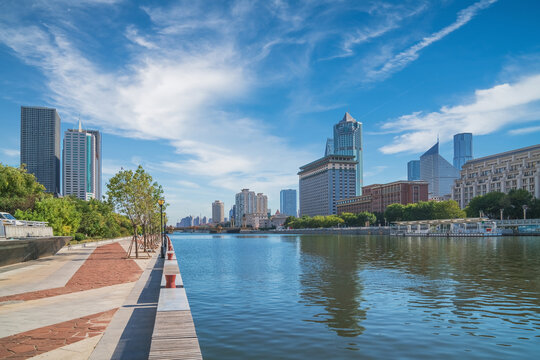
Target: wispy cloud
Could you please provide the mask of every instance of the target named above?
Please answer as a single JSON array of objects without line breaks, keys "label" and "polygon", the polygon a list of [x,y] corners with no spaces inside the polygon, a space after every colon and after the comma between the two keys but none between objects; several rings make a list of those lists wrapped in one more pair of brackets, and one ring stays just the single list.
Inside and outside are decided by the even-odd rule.
[{"label": "wispy cloud", "polygon": [[441,142],[450,140],[455,133],[464,132],[470,132],[476,135],[485,135],[499,130],[507,125],[536,120],[540,119],[540,74],[536,74],[525,77],[519,81],[512,84],[508,83],[497,85],[489,89],[477,90],[471,102],[459,105],[442,107],[439,111],[425,114],[421,111],[399,117],[397,120],[387,122],[382,126],[383,130],[392,130],[403,134],[394,137],[393,142],[380,148],[383,153],[388,154],[403,152],[418,152],[424,150],[435,141],[439,134]]},{"label": "wispy cloud", "polygon": [[440,30],[424,38],[419,42],[399,53],[391,58],[381,66],[377,68],[369,70],[366,75],[366,81],[376,81],[385,79],[394,73],[402,69],[419,57],[419,52],[425,48],[438,41],[465,25],[470,21],[482,10],[483,10],[499,0],[481,0],[462,10],[458,14],[456,21]]},{"label": "wispy cloud", "polygon": [[9,157],[13,157],[13,158],[21,156],[20,155],[20,151],[16,149],[2,148],[0,148],[0,151],[5,155]]},{"label": "wispy cloud", "polygon": [[536,132],[540,132],[540,126],[531,126],[533,127],[528,127],[517,129],[510,130],[509,133],[511,135],[519,135],[528,134]]}]

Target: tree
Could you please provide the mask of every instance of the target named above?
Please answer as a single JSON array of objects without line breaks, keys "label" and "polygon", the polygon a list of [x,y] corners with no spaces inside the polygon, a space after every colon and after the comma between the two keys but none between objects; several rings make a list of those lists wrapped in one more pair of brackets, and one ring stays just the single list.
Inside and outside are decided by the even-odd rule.
[{"label": "tree", "polygon": [[482,211],[486,217],[487,216],[491,218],[498,218],[500,215],[500,210],[510,205],[505,194],[500,192],[492,192],[482,196],[477,196],[472,199],[469,203],[465,210],[468,217],[480,217],[480,211]]},{"label": "tree", "polygon": [[388,222],[393,222],[397,221],[404,220],[405,211],[405,207],[401,204],[397,203],[387,206],[384,212],[384,216]]},{"label": "tree", "polygon": [[81,213],[77,211],[77,208],[72,198],[57,198],[49,197],[37,202],[36,203],[34,209],[25,211],[19,210],[15,211],[15,217],[22,220],[45,221],[52,227],[53,233],[57,236],[73,236],[79,228],[81,220]]},{"label": "tree", "polygon": [[44,186],[38,183],[34,175],[27,173],[27,172],[24,166],[17,168],[0,164],[0,211],[7,212],[14,214],[17,209],[20,209],[24,211],[33,208],[36,201],[44,195]]},{"label": "tree", "polygon": [[452,199],[447,201],[435,202],[433,209],[433,219],[445,219],[464,218],[466,215],[465,211],[461,210],[458,203]]}]

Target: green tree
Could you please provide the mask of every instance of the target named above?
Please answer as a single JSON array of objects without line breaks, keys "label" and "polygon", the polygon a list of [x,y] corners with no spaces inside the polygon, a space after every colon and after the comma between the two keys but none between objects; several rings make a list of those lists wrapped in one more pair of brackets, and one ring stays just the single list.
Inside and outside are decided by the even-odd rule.
[{"label": "green tree", "polygon": [[7,212],[14,214],[17,209],[25,210],[32,209],[36,201],[42,197],[45,189],[43,185],[39,184],[36,180],[34,175],[27,173],[27,172],[24,166],[17,168],[5,165],[0,163],[0,211]]},{"label": "green tree", "polygon": [[75,201],[69,197],[65,198],[55,198],[49,197],[36,202],[34,209],[25,211],[19,210],[15,211],[15,217],[22,220],[45,221],[52,227],[54,235],[59,236],[72,236],[78,231],[81,221],[81,213],[77,211]]},{"label": "green tree", "polygon": [[391,222],[405,220],[405,208],[406,207],[401,204],[397,203],[387,206],[384,212],[384,216],[389,223]]},{"label": "green tree", "polygon": [[461,210],[458,203],[453,200],[447,200],[449,201],[434,202],[433,207],[433,215],[432,219],[449,219],[462,218],[466,217],[465,211]]}]

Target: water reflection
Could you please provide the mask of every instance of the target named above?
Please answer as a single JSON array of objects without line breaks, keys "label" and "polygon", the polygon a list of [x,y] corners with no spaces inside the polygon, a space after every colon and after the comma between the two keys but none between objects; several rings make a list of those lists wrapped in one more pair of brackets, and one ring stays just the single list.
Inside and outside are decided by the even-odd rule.
[{"label": "water reflection", "polygon": [[305,319],[308,321],[324,323],[339,335],[347,337],[354,337],[362,334],[365,329],[360,323],[366,318],[366,311],[362,306],[362,295],[363,285],[357,274],[359,267],[359,253],[360,242],[337,238],[329,242],[327,237],[312,236],[301,239],[300,244],[301,255],[300,260],[301,273],[300,278],[302,303],[308,306],[322,306],[326,312],[317,314],[311,319]]}]

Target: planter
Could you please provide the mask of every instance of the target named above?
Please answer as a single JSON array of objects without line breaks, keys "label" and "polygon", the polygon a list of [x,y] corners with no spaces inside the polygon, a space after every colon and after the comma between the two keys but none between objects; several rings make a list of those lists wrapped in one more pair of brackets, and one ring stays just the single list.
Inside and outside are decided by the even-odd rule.
[{"label": "planter", "polygon": [[166,281],[166,288],[176,288],[175,282],[176,276],[177,275],[165,275]]}]

